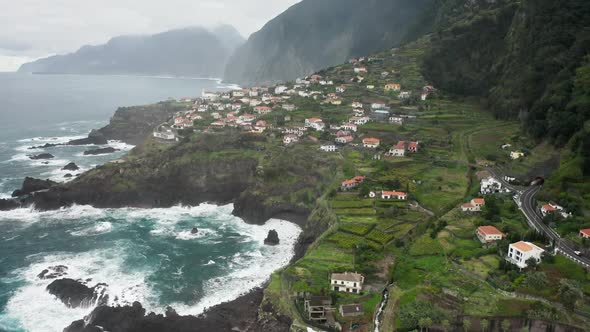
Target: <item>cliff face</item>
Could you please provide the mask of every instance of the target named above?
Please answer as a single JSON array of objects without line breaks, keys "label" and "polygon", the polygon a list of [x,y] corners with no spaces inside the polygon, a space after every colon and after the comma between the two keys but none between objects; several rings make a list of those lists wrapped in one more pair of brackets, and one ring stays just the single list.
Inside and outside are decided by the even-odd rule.
[{"label": "cliff face", "polygon": [[54,56],[25,64],[19,69],[20,72],[86,74],[123,74],[162,75],[204,77],[221,77],[226,61],[236,47],[244,41],[233,27],[226,26],[212,31],[201,28],[189,28],[169,31],[149,36],[122,36],[114,38],[104,45],[82,47],[76,52],[70,54]]},{"label": "cliff face", "polygon": [[118,108],[108,125],[98,130],[103,136],[109,140],[120,140],[128,144],[137,145],[141,144],[147,137],[151,135],[154,128],[171,118],[177,112],[187,109],[183,106],[179,105],[174,102],[161,102],[156,104],[143,106],[124,107]]},{"label": "cliff face", "polygon": [[397,45],[425,27],[415,25],[418,20],[427,14],[435,0],[304,0],[289,9],[268,23],[259,31],[253,34],[244,45],[237,49],[229,61],[224,76],[226,80],[246,85],[291,80],[330,66],[342,63],[352,57],[365,55]]}]

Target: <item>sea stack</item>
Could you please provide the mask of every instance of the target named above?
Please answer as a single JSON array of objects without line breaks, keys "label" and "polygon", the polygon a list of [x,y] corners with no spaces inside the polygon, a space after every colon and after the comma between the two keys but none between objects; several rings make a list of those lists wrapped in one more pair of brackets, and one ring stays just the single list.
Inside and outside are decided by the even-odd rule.
[{"label": "sea stack", "polygon": [[280,241],[279,240],[278,234],[276,230],[275,231],[274,229],[269,231],[267,237],[264,241],[264,244],[267,245],[278,245]]}]

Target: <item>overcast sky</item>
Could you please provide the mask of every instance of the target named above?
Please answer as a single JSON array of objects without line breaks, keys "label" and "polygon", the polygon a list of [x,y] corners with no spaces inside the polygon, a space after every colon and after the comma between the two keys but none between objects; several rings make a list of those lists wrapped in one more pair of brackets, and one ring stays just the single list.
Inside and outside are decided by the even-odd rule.
[{"label": "overcast sky", "polygon": [[0,0],[0,67],[0,71],[16,70],[22,62],[50,55],[71,52],[86,44],[98,44],[106,42],[110,37],[127,34],[149,34],[189,26],[199,26],[210,27],[222,24],[231,24],[245,37],[261,28],[264,24],[300,0],[16,0]]}]

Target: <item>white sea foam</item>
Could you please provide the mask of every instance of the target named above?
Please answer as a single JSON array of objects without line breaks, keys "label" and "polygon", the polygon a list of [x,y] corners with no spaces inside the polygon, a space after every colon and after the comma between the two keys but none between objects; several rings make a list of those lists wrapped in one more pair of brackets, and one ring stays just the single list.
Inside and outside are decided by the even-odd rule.
[{"label": "white sea foam", "polygon": [[18,142],[25,143],[51,143],[55,144],[66,143],[72,140],[84,138],[87,136],[75,135],[77,136],[69,136],[47,137],[39,137],[27,138],[18,140]]},{"label": "white sea foam", "polygon": [[136,146],[125,143],[121,141],[115,140],[109,140],[108,142],[108,146],[111,147],[112,147],[121,151],[129,151],[135,147]]},{"label": "white sea foam", "polygon": [[90,227],[85,228],[80,230],[72,231],[69,233],[73,236],[92,236],[99,235],[111,232],[113,228],[113,226],[111,222],[100,222]]},{"label": "white sea foam", "polygon": [[[259,243],[260,247],[252,253],[235,255],[232,259],[234,269],[230,274],[207,281],[204,286],[205,295],[199,302],[192,306],[178,303],[172,305],[179,313],[197,315],[201,313],[207,308],[225,302],[233,300],[257,287],[262,286],[268,279],[271,273],[287,265],[294,254],[294,246],[301,232],[300,228],[295,224],[285,221],[273,219],[261,226],[241,224],[240,233],[248,234],[252,240]],[[275,229],[279,232],[280,244],[276,246],[264,246],[262,244],[270,229]]]},{"label": "white sea foam", "polygon": [[22,208],[6,211],[0,211],[0,221],[5,220],[22,222],[26,224],[33,223],[44,220],[69,221],[84,218],[99,218],[105,216],[106,210],[94,208],[94,207],[86,205],[74,205],[74,206],[53,211],[43,211],[43,212],[36,210],[34,206],[27,208]]},{"label": "white sea foam", "polygon": [[125,267],[125,251],[121,247],[108,250],[100,250],[77,254],[66,253],[48,255],[38,259],[43,254],[35,255],[33,263],[26,268],[15,272],[19,278],[26,281],[26,286],[19,288],[9,300],[6,306],[6,316],[18,320],[28,332],[45,332],[60,331],[74,320],[81,318],[91,312],[92,308],[68,308],[44,289],[53,280],[43,280],[36,277],[38,273],[50,266],[63,265],[68,267],[67,273],[68,278],[85,280],[92,279],[87,286],[93,286],[98,283],[106,283],[110,305],[121,305],[130,304],[134,301],[140,301],[145,307],[150,308],[150,297],[151,291],[146,283],[146,271],[131,271]]}]

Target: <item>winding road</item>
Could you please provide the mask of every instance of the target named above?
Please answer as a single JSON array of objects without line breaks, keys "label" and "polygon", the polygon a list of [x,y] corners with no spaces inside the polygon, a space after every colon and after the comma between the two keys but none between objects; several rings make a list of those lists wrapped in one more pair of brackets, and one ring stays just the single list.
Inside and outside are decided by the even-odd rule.
[{"label": "winding road", "polygon": [[568,240],[564,240],[555,230],[543,223],[541,214],[536,206],[535,195],[541,190],[542,186],[538,185],[527,187],[514,186],[506,182],[497,172],[497,170],[487,169],[491,174],[502,183],[502,185],[515,193],[514,200],[519,208],[525,216],[530,227],[538,231],[543,233],[555,243],[555,251],[574,262],[586,268],[590,268],[590,260],[589,258],[576,255],[575,250]]}]

